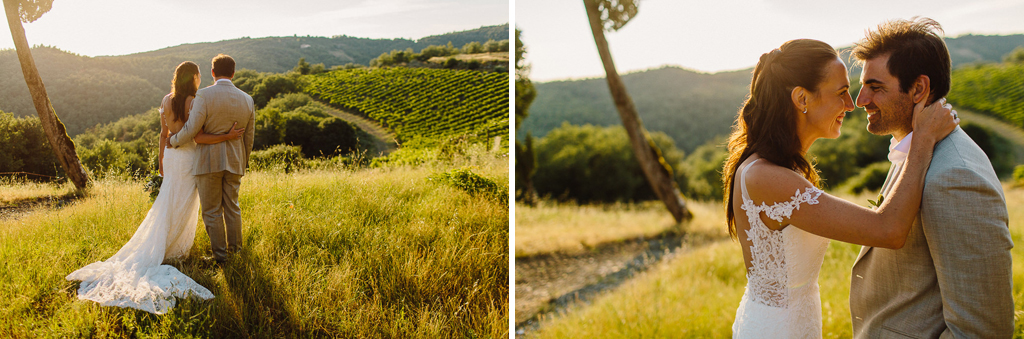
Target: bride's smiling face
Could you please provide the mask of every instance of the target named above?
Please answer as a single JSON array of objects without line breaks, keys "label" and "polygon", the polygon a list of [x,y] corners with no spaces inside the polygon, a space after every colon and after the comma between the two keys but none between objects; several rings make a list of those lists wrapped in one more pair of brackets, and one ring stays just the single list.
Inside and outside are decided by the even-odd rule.
[{"label": "bride's smiling face", "polygon": [[806,114],[797,113],[801,116],[798,123],[799,132],[803,140],[813,141],[819,138],[825,138],[834,139],[840,136],[842,123],[847,113],[855,108],[853,100],[849,91],[850,85],[846,65],[837,57],[833,62],[828,65],[824,81],[819,84],[816,92],[807,92],[805,104],[798,103],[797,107],[806,107]]}]

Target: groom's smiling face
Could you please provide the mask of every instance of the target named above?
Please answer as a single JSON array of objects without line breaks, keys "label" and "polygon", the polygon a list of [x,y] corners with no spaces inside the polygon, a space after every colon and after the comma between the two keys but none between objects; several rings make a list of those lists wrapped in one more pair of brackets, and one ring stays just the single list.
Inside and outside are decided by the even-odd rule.
[{"label": "groom's smiling face", "polygon": [[860,81],[862,85],[856,103],[858,107],[864,107],[867,112],[868,123],[867,128],[870,133],[878,135],[892,135],[898,139],[902,138],[912,131],[913,125],[913,112],[914,102],[911,94],[902,92],[898,79],[889,72],[887,67],[889,55],[884,55],[865,61]]}]

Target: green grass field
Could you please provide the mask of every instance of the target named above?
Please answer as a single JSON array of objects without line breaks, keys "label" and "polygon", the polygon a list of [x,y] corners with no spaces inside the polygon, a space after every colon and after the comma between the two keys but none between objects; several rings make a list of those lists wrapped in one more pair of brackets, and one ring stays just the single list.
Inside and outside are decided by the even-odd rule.
[{"label": "green grass field", "polygon": [[[681,337],[718,338],[731,336],[731,327],[746,281],[739,244],[731,240],[723,240],[683,252],[656,265],[627,283],[587,304],[576,304],[560,315],[546,316],[537,330],[526,334],[530,338],[677,338]],[[819,278],[821,291],[823,318],[823,334],[825,338],[847,338],[852,336],[848,300],[851,268],[861,246],[832,241],[826,255]],[[1015,310],[1017,310],[1015,338],[1024,338],[1024,188],[1005,187],[1012,239],[1016,245],[1012,251]],[[628,212],[609,213],[609,220],[629,219]],[[865,201],[866,195],[847,198],[853,201]],[[597,229],[605,225],[598,221],[591,225]],[[719,225],[724,229],[724,217],[720,217]],[[600,220],[599,216],[589,216],[593,220]]]},{"label": "green grass field", "polygon": [[[428,176],[458,166],[439,164],[417,168],[309,170],[297,173],[253,172],[243,178],[240,202],[242,207],[244,250],[222,269],[197,260],[209,250],[209,241],[201,224],[189,259],[176,267],[216,294],[211,301],[180,300],[172,312],[159,316],[136,310],[102,306],[76,298],[77,283],[63,280],[68,273],[89,263],[108,258],[129,239],[152,205],[140,182],[111,179],[95,182],[88,194],[65,205],[35,207],[6,217],[0,214],[0,264],[0,337],[216,337],[220,338],[341,337],[499,338],[508,336],[508,255],[509,217],[507,204],[478,196],[428,180]],[[64,195],[70,188],[7,181],[0,184],[0,205],[41,195]],[[508,158],[492,158],[474,163],[473,171],[499,183],[508,183]]]}]

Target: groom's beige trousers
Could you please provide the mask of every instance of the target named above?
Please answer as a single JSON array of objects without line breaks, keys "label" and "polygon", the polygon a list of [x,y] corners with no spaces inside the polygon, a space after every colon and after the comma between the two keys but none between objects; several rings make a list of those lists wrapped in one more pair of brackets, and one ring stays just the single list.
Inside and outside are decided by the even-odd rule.
[{"label": "groom's beige trousers", "polygon": [[197,186],[202,188],[199,192],[203,218],[207,233],[210,239],[212,252],[215,259],[221,261],[226,259],[228,254],[241,250],[241,213],[238,201],[238,194],[240,186],[241,176],[227,171],[220,172],[210,173],[195,176],[197,182]]},{"label": "groom's beige trousers", "polygon": [[229,252],[235,252],[241,249],[241,217],[238,199],[240,180],[244,174],[254,142],[255,118],[254,103],[252,97],[237,88],[229,80],[218,80],[214,85],[198,90],[188,120],[179,132],[172,136],[169,141],[174,146],[192,142],[193,137],[201,130],[211,134],[223,134],[229,132],[233,124],[237,123],[236,128],[244,127],[245,131],[242,139],[234,139],[214,144],[197,144],[197,154],[192,173],[195,175],[203,213],[203,220],[209,236],[214,258],[219,261],[225,261]]}]

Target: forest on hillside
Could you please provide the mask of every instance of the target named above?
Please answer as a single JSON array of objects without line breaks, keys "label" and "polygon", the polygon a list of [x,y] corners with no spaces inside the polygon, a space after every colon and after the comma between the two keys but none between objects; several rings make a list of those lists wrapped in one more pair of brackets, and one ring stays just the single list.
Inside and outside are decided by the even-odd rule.
[{"label": "forest on hillside", "polygon": [[[490,40],[508,40],[508,24],[425,37],[418,40],[398,39],[370,39],[345,36],[323,37],[294,36],[290,37],[245,38],[206,43],[187,44],[154,51],[121,56],[88,57],[62,51],[55,47],[37,46],[33,49],[33,55],[55,110],[66,126],[70,135],[75,136],[98,124],[113,122],[122,117],[142,113],[158,105],[162,96],[169,92],[174,68],[184,60],[196,61],[202,69],[208,69],[211,58],[220,53],[231,55],[236,61],[239,68],[265,73],[282,73],[292,70],[300,58],[312,65],[319,65],[324,70],[368,66],[371,60],[391,51],[411,49],[419,51],[433,45],[447,45],[449,41],[457,48],[473,42],[483,44]],[[0,78],[0,111],[8,112],[20,117],[37,115],[24,82],[20,76]],[[14,50],[0,50],[0,74],[21,74],[20,65]],[[204,86],[213,83],[208,71],[202,71]]]}]

